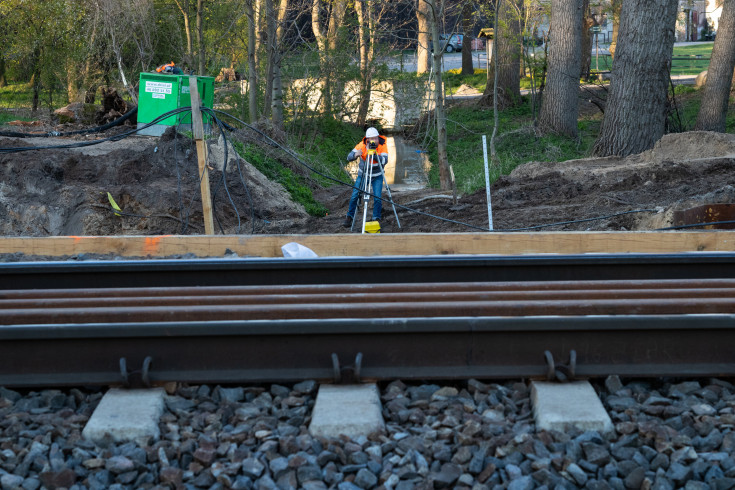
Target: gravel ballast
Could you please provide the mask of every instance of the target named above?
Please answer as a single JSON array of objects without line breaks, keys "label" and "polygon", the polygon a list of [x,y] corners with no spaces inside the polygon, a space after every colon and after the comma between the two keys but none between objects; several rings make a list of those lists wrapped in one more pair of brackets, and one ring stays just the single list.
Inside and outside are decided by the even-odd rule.
[{"label": "gravel ballast", "polygon": [[80,389],[21,392],[0,387],[0,486],[1,490],[53,488],[82,489],[194,488],[219,489],[323,489],[504,488],[516,490],[538,488],[643,489],[727,489],[735,487],[735,387],[725,380],[633,380],[626,383],[615,376],[593,383],[616,428],[613,434],[605,436],[593,431],[535,431],[528,385],[522,382],[484,383],[473,379],[456,385],[391,383],[380,386],[386,432],[355,438],[325,439],[311,436],[307,431],[319,384],[310,380],[290,386],[277,385],[241,387],[179,385],[166,398],[166,410],[160,420],[161,438],[144,444],[103,442],[101,447],[82,439],[81,432],[104,392]]}]

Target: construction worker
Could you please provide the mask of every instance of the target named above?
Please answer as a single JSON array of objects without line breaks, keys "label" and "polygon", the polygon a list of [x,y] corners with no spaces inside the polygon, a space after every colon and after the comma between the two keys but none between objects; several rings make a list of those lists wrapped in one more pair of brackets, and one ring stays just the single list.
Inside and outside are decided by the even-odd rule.
[{"label": "construction worker", "polygon": [[[388,162],[388,152],[385,137],[381,136],[376,128],[371,127],[366,130],[365,136],[347,156],[347,161],[351,162],[360,157],[358,175],[350,199],[348,211],[343,226],[350,229],[353,222],[363,180],[368,172],[371,172],[371,194],[376,196],[372,211],[372,220],[377,222],[381,220],[382,204],[381,198],[383,183],[383,168]],[[367,160],[371,161],[371,169],[367,168]],[[369,159],[369,150],[375,150]]]},{"label": "construction worker", "polygon": [[173,74],[181,74],[183,73],[181,69],[175,66],[175,64],[172,60],[172,62],[162,65],[157,68],[156,67],[156,72],[160,73]]}]

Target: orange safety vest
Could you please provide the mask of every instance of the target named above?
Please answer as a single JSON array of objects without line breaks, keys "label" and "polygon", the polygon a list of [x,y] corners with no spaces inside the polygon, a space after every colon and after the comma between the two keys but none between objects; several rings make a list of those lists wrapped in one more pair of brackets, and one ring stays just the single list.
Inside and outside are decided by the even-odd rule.
[{"label": "orange safety vest", "polygon": [[172,71],[175,65],[176,64],[172,61],[171,63],[162,65],[157,68],[156,71],[156,72],[160,73],[165,71],[167,67],[170,67],[172,69],[169,71]]},{"label": "orange safety vest", "polygon": [[[355,146],[354,150],[360,152],[361,159],[366,161],[368,154],[367,139],[365,136],[362,141]],[[378,145],[376,151],[376,155],[381,155],[383,154],[387,156],[388,152],[386,141],[386,138],[380,135]],[[379,159],[375,158],[373,164],[374,165],[378,165],[378,160]]]}]

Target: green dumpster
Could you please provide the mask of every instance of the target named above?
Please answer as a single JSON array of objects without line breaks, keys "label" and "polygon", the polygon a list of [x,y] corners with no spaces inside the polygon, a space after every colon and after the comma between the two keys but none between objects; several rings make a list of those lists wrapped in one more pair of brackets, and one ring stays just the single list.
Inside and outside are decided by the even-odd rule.
[{"label": "green dumpster", "polygon": [[[167,112],[183,107],[191,106],[189,75],[181,75],[154,73],[140,73],[139,84],[137,128],[141,128]],[[177,126],[183,130],[191,130],[191,112],[184,112],[159,121],[155,124],[138,132],[140,134],[154,136],[161,136],[169,126]],[[205,76],[195,76],[202,106],[212,108],[214,97],[214,78]],[[203,120],[206,131],[211,129],[211,116],[204,114]]]}]

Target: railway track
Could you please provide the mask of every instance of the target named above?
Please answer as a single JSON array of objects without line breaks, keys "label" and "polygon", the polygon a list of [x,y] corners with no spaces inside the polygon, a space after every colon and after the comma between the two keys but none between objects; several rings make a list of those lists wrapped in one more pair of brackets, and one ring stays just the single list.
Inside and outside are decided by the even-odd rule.
[{"label": "railway track", "polygon": [[168,261],[20,264],[0,264],[0,386],[33,386],[96,384],[147,384],[168,381],[223,383],[323,379],[563,378],[603,376],[724,376],[735,374],[735,358],[730,351],[735,339],[735,258],[730,254],[690,254],[673,256],[470,258],[309,260]]}]

